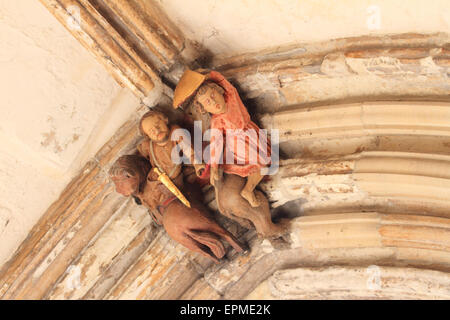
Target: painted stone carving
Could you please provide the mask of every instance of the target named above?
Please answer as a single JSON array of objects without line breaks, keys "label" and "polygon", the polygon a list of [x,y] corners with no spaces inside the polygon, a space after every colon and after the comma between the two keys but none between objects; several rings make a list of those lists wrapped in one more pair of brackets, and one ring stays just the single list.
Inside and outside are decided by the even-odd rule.
[{"label": "painted stone carving", "polygon": [[[214,71],[198,72],[187,70],[183,75],[175,89],[173,105],[175,108],[189,106],[190,110],[195,110],[197,114],[208,113],[211,117],[211,129],[215,130],[211,138],[210,151],[210,182],[215,188],[218,206],[221,213],[233,218],[245,227],[249,224],[243,221],[249,220],[253,223],[258,233],[264,237],[275,236],[283,233],[284,228],[272,223],[267,198],[255,188],[264,177],[264,173],[270,165],[271,146],[266,136],[250,118],[248,111],[242,102],[236,89],[219,73]],[[235,192],[239,193],[244,202],[238,197],[228,197],[235,199],[234,203],[227,200],[227,195]],[[227,175],[238,176],[242,179],[226,178]]]},{"label": "painted stone carving", "polygon": [[219,263],[219,259],[223,258],[226,252],[222,241],[226,241],[238,252],[244,251],[243,247],[233,235],[222,227],[210,216],[205,208],[194,197],[190,197],[191,208],[185,205],[161,182],[153,177],[150,162],[140,155],[125,155],[116,160],[109,172],[111,180],[114,182],[117,192],[125,196],[132,196],[139,199],[141,203],[149,209],[157,223],[162,224],[170,237],[190,250],[197,252]]},{"label": "painted stone carving", "polygon": [[[245,199],[254,207],[258,207],[260,204],[253,190],[262,179],[261,169],[270,165],[270,145],[268,140],[253,121],[251,121],[250,116],[242,102],[237,91],[220,73],[213,71],[206,75],[188,70],[184,74],[176,88],[174,96],[174,106],[178,107],[191,97],[194,104],[200,109],[211,114],[211,129],[217,130],[221,137],[211,136],[211,182],[213,186],[219,178],[219,164],[224,173],[235,174],[248,179],[241,192],[241,196]],[[251,161],[250,157],[253,153],[256,157],[255,161]],[[219,137],[222,151],[217,146],[219,142]],[[225,159],[230,161],[222,161],[231,154],[231,158]],[[244,147],[238,149],[241,142]],[[232,130],[234,135],[229,137]]]},{"label": "painted stone carving", "polygon": [[[178,125],[169,124],[168,118],[162,112],[156,111],[150,111],[142,116],[139,126],[141,132],[147,139],[140,143],[137,148],[140,154],[149,160],[153,167],[158,168],[161,172],[166,173],[171,180],[179,187],[182,187],[183,183],[182,164],[175,163],[172,158],[172,151],[176,148],[183,150],[190,147],[190,163],[194,163],[194,153],[190,143],[186,144],[181,136],[176,142],[171,139],[174,130],[181,129]],[[205,168],[205,164],[193,164],[197,174],[200,175]]]}]

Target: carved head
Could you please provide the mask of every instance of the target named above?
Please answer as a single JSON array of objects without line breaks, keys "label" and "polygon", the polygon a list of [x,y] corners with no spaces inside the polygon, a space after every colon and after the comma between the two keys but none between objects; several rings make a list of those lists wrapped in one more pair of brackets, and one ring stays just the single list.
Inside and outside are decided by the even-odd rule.
[{"label": "carved head", "polygon": [[167,116],[162,113],[158,111],[150,111],[143,115],[140,121],[140,130],[142,134],[147,136],[155,142],[166,142],[169,138],[169,131],[168,120]]},{"label": "carved head", "polygon": [[195,105],[212,114],[218,114],[226,112],[226,103],[224,97],[224,89],[218,85],[211,82],[207,82],[200,86],[194,98],[194,105]]},{"label": "carved head", "polygon": [[143,157],[136,155],[124,155],[117,159],[109,171],[109,175],[112,181],[114,182],[117,192],[125,196],[129,196],[137,194],[138,192],[142,190],[145,184],[148,173],[151,168],[150,163]]}]

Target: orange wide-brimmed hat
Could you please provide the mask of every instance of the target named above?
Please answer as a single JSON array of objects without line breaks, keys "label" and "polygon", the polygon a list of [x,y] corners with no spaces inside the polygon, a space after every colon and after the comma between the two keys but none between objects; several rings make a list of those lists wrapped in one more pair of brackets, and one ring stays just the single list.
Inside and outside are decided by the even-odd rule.
[{"label": "orange wide-brimmed hat", "polygon": [[180,107],[181,105],[194,95],[197,90],[207,78],[207,75],[194,71],[188,69],[185,71],[177,85],[174,92],[173,107],[176,108]]}]

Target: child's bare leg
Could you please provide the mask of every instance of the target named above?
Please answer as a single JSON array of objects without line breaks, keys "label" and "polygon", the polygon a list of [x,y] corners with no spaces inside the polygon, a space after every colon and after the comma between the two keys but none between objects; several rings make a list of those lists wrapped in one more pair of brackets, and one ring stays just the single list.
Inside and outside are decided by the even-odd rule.
[{"label": "child's bare leg", "polygon": [[259,170],[256,172],[247,177],[247,181],[244,187],[240,193],[242,197],[248,201],[252,207],[257,207],[261,204],[260,203],[256,196],[255,197],[254,190],[255,188],[263,178],[265,176],[261,175],[261,174]]}]

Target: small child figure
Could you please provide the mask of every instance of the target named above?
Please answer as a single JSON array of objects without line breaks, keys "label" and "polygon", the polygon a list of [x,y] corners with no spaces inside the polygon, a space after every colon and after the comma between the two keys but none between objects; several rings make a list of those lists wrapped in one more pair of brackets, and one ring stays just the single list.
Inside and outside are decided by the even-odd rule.
[{"label": "small child figure", "polygon": [[[194,157],[192,148],[190,143],[185,144],[181,137],[178,141],[172,141],[171,139],[172,133],[181,127],[169,123],[167,116],[158,111],[149,111],[141,117],[140,126],[140,130],[142,134],[148,138],[148,139],[140,143],[137,148],[140,154],[149,160],[153,167],[157,168],[168,176],[179,188],[183,188],[183,182],[182,165],[174,163],[171,158],[173,149],[178,145],[179,145],[182,151],[189,147],[191,150],[190,160],[192,164]],[[197,175],[200,175],[205,166],[201,164],[193,164]]]},{"label": "small child figure", "polygon": [[[271,147],[266,135],[250,118],[248,111],[242,102],[235,87],[230,83],[218,72],[212,71],[205,75],[188,69],[183,75],[175,90],[173,105],[176,108],[192,101],[198,109],[211,113],[211,129],[215,129],[222,135],[219,140],[217,136],[212,135],[210,144],[211,156],[211,170],[210,179],[213,186],[219,179],[219,164],[225,173],[238,175],[242,177],[247,177],[247,181],[240,194],[245,199],[254,207],[260,206],[260,202],[253,192],[255,188],[264,176],[264,168],[270,166]],[[227,161],[221,165],[220,157],[227,155]],[[221,155],[214,151],[222,145]],[[232,163],[228,163],[230,153],[233,158]],[[238,149],[239,145],[245,150]],[[256,156],[250,160],[252,154]]]}]

